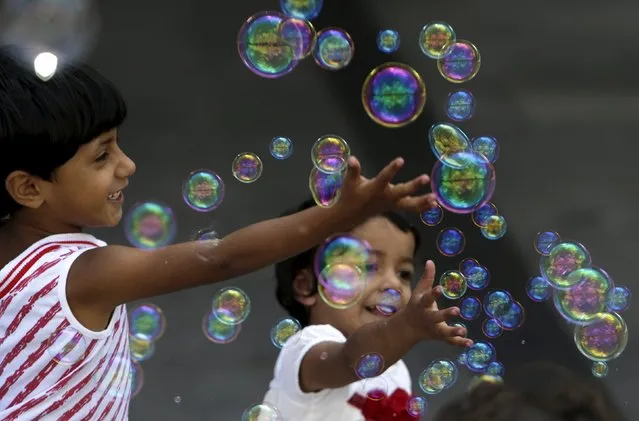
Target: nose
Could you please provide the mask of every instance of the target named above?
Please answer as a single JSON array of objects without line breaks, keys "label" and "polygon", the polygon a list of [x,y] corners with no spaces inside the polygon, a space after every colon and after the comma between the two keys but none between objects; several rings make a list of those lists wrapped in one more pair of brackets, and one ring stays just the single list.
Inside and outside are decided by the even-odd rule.
[{"label": "nose", "polygon": [[136,169],[136,165],[134,161],[126,155],[127,154],[122,153],[121,161],[116,170],[116,175],[121,178],[127,178],[131,176],[135,173]]},{"label": "nose", "polygon": [[380,273],[378,271],[379,281],[379,290],[384,291],[390,289],[399,290],[397,291],[402,291],[403,287],[402,281],[394,270],[390,269]]}]

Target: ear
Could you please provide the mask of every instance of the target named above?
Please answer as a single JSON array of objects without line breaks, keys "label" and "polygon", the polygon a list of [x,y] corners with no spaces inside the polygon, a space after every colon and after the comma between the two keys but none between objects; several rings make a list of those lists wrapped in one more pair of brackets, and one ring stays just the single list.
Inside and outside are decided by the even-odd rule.
[{"label": "ear", "polygon": [[40,207],[44,201],[41,185],[42,181],[39,177],[34,176],[24,171],[12,171],[7,177],[5,181],[5,187],[11,197],[19,204],[24,207],[35,209]]},{"label": "ear", "polygon": [[312,270],[308,269],[304,269],[297,274],[293,282],[293,288],[295,300],[307,307],[313,306],[316,302],[316,295],[313,291],[313,287],[315,280]]}]

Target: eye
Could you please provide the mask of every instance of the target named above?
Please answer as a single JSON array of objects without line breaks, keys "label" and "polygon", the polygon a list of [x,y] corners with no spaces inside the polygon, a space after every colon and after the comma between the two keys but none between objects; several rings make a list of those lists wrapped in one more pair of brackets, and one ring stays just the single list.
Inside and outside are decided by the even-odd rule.
[{"label": "eye", "polygon": [[402,280],[408,282],[412,282],[414,275],[415,274],[411,271],[406,270],[398,272],[398,275]]},{"label": "eye", "polygon": [[96,158],[96,162],[99,162],[104,161],[108,158],[109,154],[108,152],[105,152]]}]

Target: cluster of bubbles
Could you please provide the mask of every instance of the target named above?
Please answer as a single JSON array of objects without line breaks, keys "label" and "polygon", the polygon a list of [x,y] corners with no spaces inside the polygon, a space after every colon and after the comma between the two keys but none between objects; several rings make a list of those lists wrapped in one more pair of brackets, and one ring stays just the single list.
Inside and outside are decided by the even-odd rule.
[{"label": "cluster of bubbles", "polygon": [[605,377],[608,372],[607,362],[619,357],[625,349],[628,339],[628,331],[626,323],[619,313],[628,309],[631,301],[631,292],[628,287],[615,284],[609,274],[603,269],[593,265],[591,255],[585,246],[575,241],[562,239],[558,233],[551,231],[537,233],[534,245],[535,249],[540,256],[539,262],[540,274],[528,280],[526,287],[527,295],[535,302],[552,300],[554,307],[561,317],[574,327],[574,342],[580,353],[593,362],[592,373],[597,377]]},{"label": "cluster of bubbles", "polygon": [[316,204],[321,207],[327,208],[336,204],[340,197],[343,178],[347,168],[347,162],[351,152],[350,147],[345,139],[337,135],[330,134],[322,136],[316,140],[311,149],[311,159],[313,166],[309,175],[309,189]]}]

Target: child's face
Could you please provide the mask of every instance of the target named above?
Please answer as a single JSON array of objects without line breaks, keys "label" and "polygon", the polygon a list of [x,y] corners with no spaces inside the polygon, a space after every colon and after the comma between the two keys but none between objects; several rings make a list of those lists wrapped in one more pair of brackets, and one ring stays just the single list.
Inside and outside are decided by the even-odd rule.
[{"label": "child's face", "polygon": [[[315,293],[310,304],[310,320],[312,324],[331,324],[343,333],[347,337],[361,326],[390,316],[406,306],[409,300],[411,292],[411,283],[413,279],[415,269],[414,264],[415,240],[413,234],[409,232],[404,232],[387,219],[383,217],[374,217],[353,230],[351,234],[369,243],[374,254],[376,270],[370,274],[368,283],[359,301],[347,309],[336,309],[328,305]],[[401,294],[399,300],[395,301],[397,308],[392,312],[385,311],[381,312],[376,308],[382,301],[386,289],[393,289]]]},{"label": "child's face", "polygon": [[41,182],[42,198],[43,202],[39,209],[52,226],[65,226],[81,228],[88,227],[108,227],[117,225],[121,219],[124,195],[120,192],[128,185],[128,178],[134,174],[136,168],[134,163],[119,147],[117,141],[117,129],[112,129],[79,148],[75,155],[67,162],[56,170],[52,181]]}]

